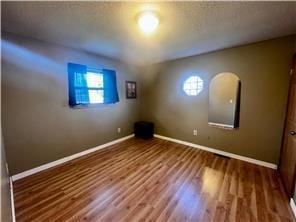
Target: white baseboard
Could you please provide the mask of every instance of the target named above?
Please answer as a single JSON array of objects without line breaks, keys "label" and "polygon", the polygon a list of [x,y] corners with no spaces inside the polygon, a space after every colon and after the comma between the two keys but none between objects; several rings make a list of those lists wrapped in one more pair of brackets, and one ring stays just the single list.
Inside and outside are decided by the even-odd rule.
[{"label": "white baseboard", "polygon": [[[88,154],[107,147],[112,145],[123,141],[133,137],[135,135],[133,134],[101,145],[100,145],[96,147],[92,148],[86,150],[72,155],[52,162],[48,163],[32,169],[23,172],[12,176],[12,181],[16,181],[17,180],[28,176],[39,172],[50,168],[56,166],[74,159]],[[270,168],[275,169],[278,167],[274,164],[254,159],[238,155],[208,147],[188,142],[156,134],[154,136],[158,138],[170,141],[189,146],[210,152],[215,153],[233,158],[252,163]]]},{"label": "white baseboard", "polygon": [[292,210],[295,217],[296,219],[296,206],[294,201],[292,197],[290,200],[290,205]]},{"label": "white baseboard", "polygon": [[16,222],[15,212],[14,199],[14,193],[13,188],[12,177],[9,177],[10,192],[11,200],[11,205],[12,217],[12,221],[15,222]]},{"label": "white baseboard", "polygon": [[195,148],[196,148],[210,152],[226,156],[232,158],[240,160],[262,166],[274,169],[277,169],[277,165],[272,163],[262,161],[247,157],[223,151],[208,147],[192,143],[176,139],[160,135],[156,134],[154,136],[158,138],[170,141],[188,146]]},{"label": "white baseboard", "polygon": [[12,181],[15,181],[28,176],[39,172],[50,168],[61,164],[77,158],[99,150],[128,139],[134,137],[134,134],[131,134],[131,135],[123,137],[113,141],[100,145],[96,147],[92,148],[86,150],[72,155],[46,164],[40,166],[23,172],[12,176]]}]

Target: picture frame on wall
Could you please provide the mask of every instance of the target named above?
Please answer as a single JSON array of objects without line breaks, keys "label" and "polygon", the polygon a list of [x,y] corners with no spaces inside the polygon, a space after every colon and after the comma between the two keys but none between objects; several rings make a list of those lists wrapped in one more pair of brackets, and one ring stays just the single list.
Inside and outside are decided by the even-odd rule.
[{"label": "picture frame on wall", "polygon": [[129,99],[133,99],[137,98],[137,91],[136,82],[134,81],[126,81],[126,98]]}]

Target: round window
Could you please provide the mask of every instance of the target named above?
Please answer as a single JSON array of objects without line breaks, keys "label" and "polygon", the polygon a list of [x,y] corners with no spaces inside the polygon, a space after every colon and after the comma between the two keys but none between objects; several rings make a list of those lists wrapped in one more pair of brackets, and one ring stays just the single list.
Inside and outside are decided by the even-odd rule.
[{"label": "round window", "polygon": [[195,96],[199,94],[203,89],[203,80],[198,76],[191,76],[185,81],[183,85],[183,89],[186,94],[190,96]]}]

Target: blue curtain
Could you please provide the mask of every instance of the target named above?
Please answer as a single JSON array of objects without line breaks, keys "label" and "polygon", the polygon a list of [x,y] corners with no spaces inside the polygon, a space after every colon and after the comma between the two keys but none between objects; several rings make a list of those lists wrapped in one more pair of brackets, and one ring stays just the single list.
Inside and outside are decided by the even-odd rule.
[{"label": "blue curtain", "polygon": [[73,106],[81,104],[89,104],[89,96],[88,91],[86,78],[87,68],[85,65],[74,64],[72,63],[68,63],[68,71],[69,91],[69,106]]},{"label": "blue curtain", "polygon": [[116,72],[113,70],[111,70],[103,69],[103,73],[104,89],[104,103],[108,104],[113,103],[119,102],[116,79]]}]

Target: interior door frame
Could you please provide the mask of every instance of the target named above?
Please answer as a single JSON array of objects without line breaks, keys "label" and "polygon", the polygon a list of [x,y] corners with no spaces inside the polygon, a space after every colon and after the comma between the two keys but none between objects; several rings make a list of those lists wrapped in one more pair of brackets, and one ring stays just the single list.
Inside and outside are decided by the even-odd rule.
[{"label": "interior door frame", "polygon": [[[284,147],[284,143],[286,130],[288,117],[289,105],[291,98],[290,91],[291,93],[292,81],[293,75],[295,75],[294,79],[295,77],[296,79],[296,52],[293,56],[291,67],[289,75],[289,84],[288,93],[288,97],[286,105],[285,116],[283,130],[282,137],[280,154],[279,159],[279,163],[277,169],[281,178],[282,183],[283,181],[280,171],[281,163],[281,158],[283,151]],[[293,188],[291,191],[287,191],[285,186],[283,186],[285,191],[289,198],[293,197],[294,192]],[[292,180],[295,188],[296,178],[296,165],[295,163],[294,170],[294,175]]]}]

